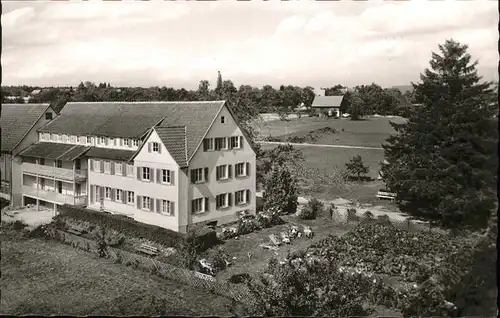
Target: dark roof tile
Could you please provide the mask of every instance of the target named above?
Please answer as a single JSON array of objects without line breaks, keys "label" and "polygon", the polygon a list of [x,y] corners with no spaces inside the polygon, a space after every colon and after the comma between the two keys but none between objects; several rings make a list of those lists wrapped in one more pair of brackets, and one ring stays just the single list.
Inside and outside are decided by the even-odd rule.
[{"label": "dark roof tile", "polygon": [[84,154],[88,147],[81,145],[76,145],[59,143],[43,142],[37,142],[21,152],[20,154],[21,156],[41,158],[58,160],[71,161],[75,159]]},{"label": "dark roof tile", "polygon": [[225,101],[210,101],[208,102],[98,102],[93,103],[73,102],[66,104],[57,118],[39,131],[46,132],[117,137],[139,138],[160,121],[162,126],[186,126],[188,158],[192,155],[220,109]]},{"label": "dark roof tile", "polygon": [[11,152],[15,147],[24,137],[47,109],[50,104],[2,104],[0,121],[1,135],[1,152]]},{"label": "dark roof tile", "polygon": [[161,140],[167,149],[170,154],[179,165],[181,167],[187,167],[186,130],[186,126],[171,127],[159,126],[155,128]]},{"label": "dark roof tile", "polygon": [[135,153],[135,151],[127,150],[115,149],[105,148],[93,147],[85,154],[87,157],[105,159],[124,161],[127,161],[131,159]]}]

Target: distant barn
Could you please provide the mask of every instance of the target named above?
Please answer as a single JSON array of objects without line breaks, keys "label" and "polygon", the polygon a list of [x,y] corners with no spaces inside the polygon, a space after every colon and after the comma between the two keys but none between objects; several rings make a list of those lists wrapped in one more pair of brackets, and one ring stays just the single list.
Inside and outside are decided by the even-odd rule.
[{"label": "distant barn", "polygon": [[315,96],[314,100],[311,107],[318,110],[320,115],[328,114],[328,116],[339,117],[341,116],[341,111],[340,109],[344,96]]}]

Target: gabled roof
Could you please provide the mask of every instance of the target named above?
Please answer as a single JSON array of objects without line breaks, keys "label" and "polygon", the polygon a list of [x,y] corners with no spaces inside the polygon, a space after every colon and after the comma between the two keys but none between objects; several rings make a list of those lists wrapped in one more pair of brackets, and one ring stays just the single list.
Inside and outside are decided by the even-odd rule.
[{"label": "gabled roof", "polygon": [[39,131],[46,132],[71,134],[129,138],[141,138],[147,131],[160,122],[160,126],[185,126],[188,157],[192,154],[222,107],[226,101],[198,101],[194,102],[71,102],[66,104],[58,116],[51,122]]},{"label": "gabled roof", "polygon": [[165,126],[159,126],[154,128],[162,142],[165,146],[170,154],[181,168],[188,166],[187,161],[186,134],[186,127],[184,126],[171,127]]},{"label": "gabled roof", "polygon": [[0,121],[1,135],[1,152],[11,152],[23,139],[49,107],[49,104],[2,104]]},{"label": "gabled roof", "polygon": [[311,106],[312,107],[340,107],[341,104],[344,96],[315,96],[314,100]]},{"label": "gabled roof", "polygon": [[41,142],[36,142],[20,153],[21,156],[30,157],[50,159],[68,161],[72,161],[83,155],[86,151],[90,149],[91,147],[80,145],[65,144],[61,143]]}]

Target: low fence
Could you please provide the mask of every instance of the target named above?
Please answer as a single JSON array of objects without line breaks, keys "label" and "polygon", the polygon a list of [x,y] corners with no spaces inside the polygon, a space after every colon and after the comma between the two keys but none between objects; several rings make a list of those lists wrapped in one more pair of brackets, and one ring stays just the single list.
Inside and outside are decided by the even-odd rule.
[{"label": "low fence", "polygon": [[[209,275],[177,267],[166,263],[160,262],[151,258],[108,246],[105,249],[106,258],[116,263],[120,263],[145,270],[158,275],[163,278],[169,279],[195,287],[204,289],[218,295],[230,298],[238,302],[249,303],[252,298],[246,286],[233,284],[232,283],[218,280]],[[85,238],[59,230],[57,230],[57,234],[53,238],[72,246],[89,252],[99,254],[98,242]]]}]

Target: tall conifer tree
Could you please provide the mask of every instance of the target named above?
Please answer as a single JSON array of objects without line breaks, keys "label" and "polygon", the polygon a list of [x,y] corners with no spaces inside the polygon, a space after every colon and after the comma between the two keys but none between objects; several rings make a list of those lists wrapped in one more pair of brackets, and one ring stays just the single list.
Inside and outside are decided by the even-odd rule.
[{"label": "tall conifer tree", "polygon": [[430,220],[450,229],[463,227],[478,228],[485,227],[496,203],[497,150],[498,130],[494,117],[496,105],[492,101],[491,83],[482,81],[476,70],[477,61],[471,63],[471,57],[467,52],[468,47],[453,40],[447,40],[443,45],[439,45],[439,54],[433,52],[430,67],[420,76],[421,82],[413,85],[415,89],[415,98],[422,106],[412,110],[406,123],[402,124],[391,123],[398,134],[387,139],[387,143],[384,147],[387,164],[383,165],[382,170],[387,187],[398,194],[398,203],[402,211],[419,218]]}]

